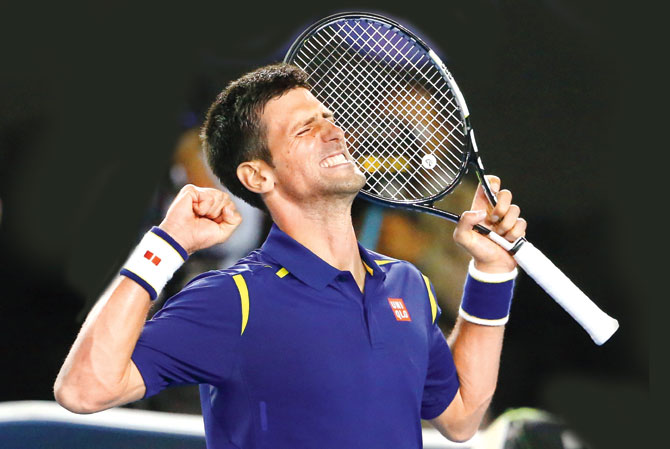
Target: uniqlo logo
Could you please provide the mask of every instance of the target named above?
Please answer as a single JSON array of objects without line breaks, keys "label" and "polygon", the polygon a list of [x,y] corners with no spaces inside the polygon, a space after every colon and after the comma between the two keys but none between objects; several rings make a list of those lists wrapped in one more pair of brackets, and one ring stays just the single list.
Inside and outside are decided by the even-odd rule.
[{"label": "uniqlo logo", "polygon": [[155,256],[152,252],[148,251],[146,251],[144,255],[144,258],[148,259],[150,261],[155,265],[158,266],[161,261],[161,259],[157,256]]},{"label": "uniqlo logo", "polygon": [[400,298],[387,298],[395,317],[397,321],[411,321],[411,318],[407,310],[403,300]]}]

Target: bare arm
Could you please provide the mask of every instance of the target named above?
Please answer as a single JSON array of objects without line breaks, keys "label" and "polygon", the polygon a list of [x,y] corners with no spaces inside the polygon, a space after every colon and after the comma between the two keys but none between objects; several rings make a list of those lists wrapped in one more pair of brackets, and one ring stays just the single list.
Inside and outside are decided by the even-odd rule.
[{"label": "bare arm", "polygon": [[[460,387],[454,399],[444,412],[430,422],[443,434],[453,441],[464,441],[470,439],[476,432],[491,401],[496,387],[504,332],[504,326],[485,326],[469,322],[459,317],[453,330],[448,339],[459,378]],[[504,190],[498,193],[498,204],[493,210],[489,205],[480,186],[475,195],[471,211],[464,213],[454,232],[454,240],[472,255],[477,269],[489,273],[503,273],[512,271],[517,263],[504,249],[472,230],[473,226],[478,223],[483,223],[510,241],[514,241],[525,234],[526,221],[519,217],[520,209],[511,203],[511,192]],[[493,189],[498,191],[500,184],[499,178],[489,177]]]},{"label": "bare arm", "polygon": [[89,314],[57,377],[54,388],[56,400],[65,408],[76,413],[90,413],[140,399],[144,395],[145,387],[142,378],[130,358],[141,331],[151,304],[148,292],[132,280],[119,276],[102,296]]},{"label": "bare arm", "polygon": [[444,435],[454,441],[464,441],[469,439],[476,433],[493,396],[497,381],[500,356],[503,338],[504,326],[484,326],[470,323],[459,317],[453,330],[448,340],[454,359],[458,374],[460,387],[454,399],[444,412],[430,422]]},{"label": "bare arm", "polygon": [[[149,293],[133,280],[120,275],[101,297],[87,317],[55,381],[54,390],[56,401],[67,409],[76,413],[91,413],[140,399],[145,394],[145,385],[137,368],[131,360],[131,356],[141,332],[151,305]],[[198,250],[225,241],[242,220],[228,195],[215,189],[202,189],[190,185],[183,188],[170,207],[160,227],[169,234],[190,254]]]}]

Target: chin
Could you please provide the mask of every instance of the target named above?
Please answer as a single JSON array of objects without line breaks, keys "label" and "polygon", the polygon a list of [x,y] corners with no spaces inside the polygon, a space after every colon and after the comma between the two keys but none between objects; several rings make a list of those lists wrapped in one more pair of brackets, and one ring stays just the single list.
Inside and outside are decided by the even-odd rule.
[{"label": "chin", "polygon": [[327,196],[348,197],[355,197],[365,184],[367,180],[361,171],[357,170],[354,172],[350,172],[346,174],[339,173],[335,176],[324,176],[319,179],[311,192],[314,195],[319,196],[323,195]]},{"label": "chin", "polygon": [[351,178],[346,180],[341,180],[340,182],[336,182],[332,183],[327,186],[323,186],[323,192],[327,194],[338,196],[355,197],[361,189],[365,184],[365,179],[355,178]]},{"label": "chin", "polygon": [[366,180],[365,176],[359,171],[355,175],[350,178],[346,184],[346,189],[348,193],[357,193],[365,186]]}]

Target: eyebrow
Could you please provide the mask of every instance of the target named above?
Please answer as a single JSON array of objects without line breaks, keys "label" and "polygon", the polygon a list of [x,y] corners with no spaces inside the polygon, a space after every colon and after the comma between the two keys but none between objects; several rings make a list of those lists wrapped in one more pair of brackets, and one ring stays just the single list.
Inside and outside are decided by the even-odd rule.
[{"label": "eyebrow", "polygon": [[320,114],[315,114],[302,121],[298,123],[290,129],[292,133],[300,128],[310,124],[316,120],[320,116],[327,119],[334,118],[334,114],[329,110],[325,110]]}]

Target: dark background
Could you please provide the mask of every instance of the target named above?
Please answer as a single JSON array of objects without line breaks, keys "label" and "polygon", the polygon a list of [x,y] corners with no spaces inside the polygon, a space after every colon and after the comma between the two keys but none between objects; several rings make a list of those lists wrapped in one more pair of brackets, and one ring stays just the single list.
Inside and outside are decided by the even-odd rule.
[{"label": "dark background", "polygon": [[443,58],[460,85],[467,100],[488,171],[502,176],[529,222],[528,238],[545,252],[606,311],[620,320],[621,328],[607,344],[597,348],[579,326],[526,277],[520,277],[505,344],[500,380],[492,410],[497,414],[510,407],[537,406],[563,418],[596,447],[637,447],[649,430],[649,383],[648,290],[644,257],[637,252],[643,195],[632,174],[646,153],[640,137],[649,96],[636,93],[647,81],[640,78],[646,44],[639,36],[646,26],[637,19],[649,15],[644,9],[597,0],[442,1],[437,9],[431,2],[415,1],[403,6],[370,1],[329,4],[226,5],[188,2],[180,6],[141,6],[108,1],[94,5],[4,5],[0,17],[1,80],[0,89],[0,340],[2,359],[0,401],[52,398],[51,385],[87,310],[130,252],[157,184],[167,169],[173,146],[188,112],[201,119],[202,109],[229,80],[259,65],[279,60],[294,37],[309,24],[325,15],[344,10],[379,11],[418,31]]}]

